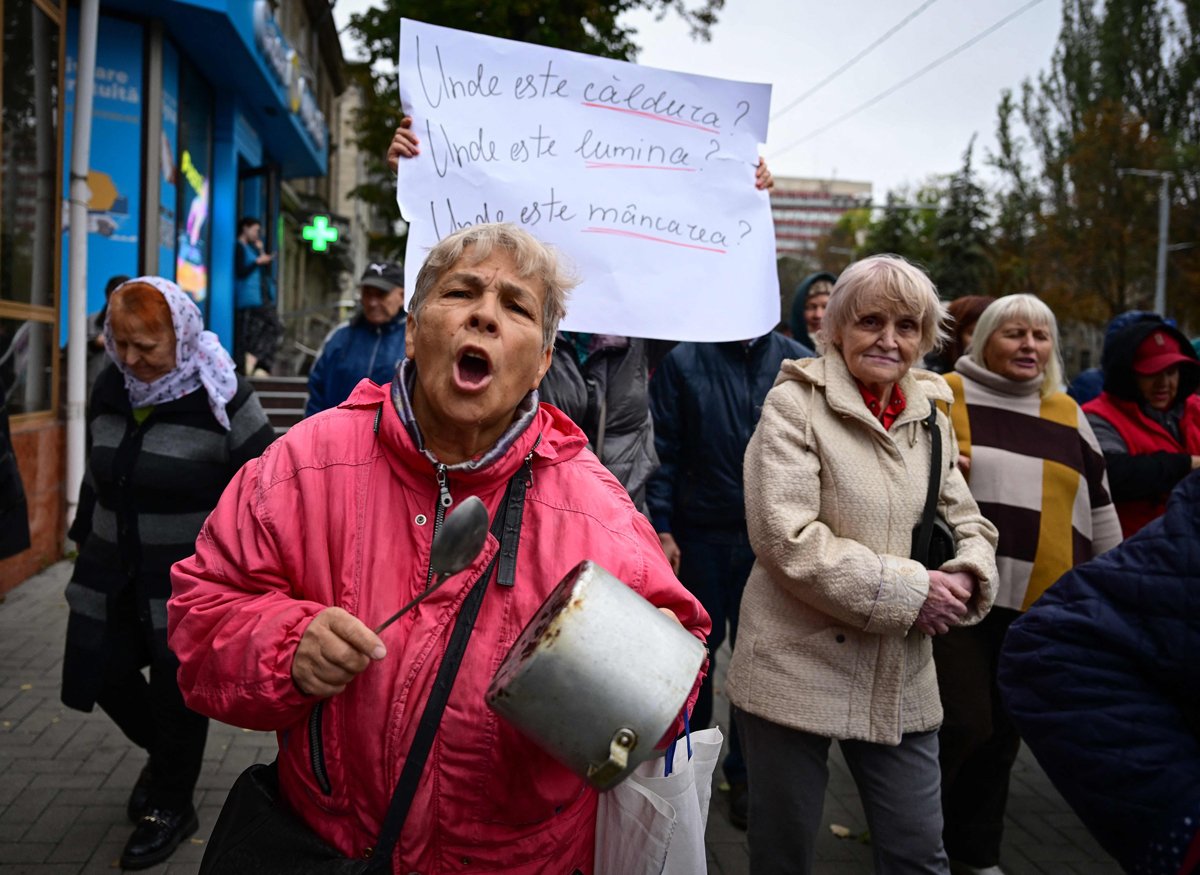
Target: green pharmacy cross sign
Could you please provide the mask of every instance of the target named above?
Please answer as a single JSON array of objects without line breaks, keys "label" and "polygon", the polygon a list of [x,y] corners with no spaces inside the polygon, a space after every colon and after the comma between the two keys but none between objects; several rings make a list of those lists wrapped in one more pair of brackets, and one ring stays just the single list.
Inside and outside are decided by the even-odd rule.
[{"label": "green pharmacy cross sign", "polygon": [[316,252],[324,252],[329,244],[338,240],[339,233],[337,228],[330,225],[328,216],[323,215],[315,215],[312,220],[312,224],[303,227],[302,235],[305,240],[311,241],[312,249]]}]

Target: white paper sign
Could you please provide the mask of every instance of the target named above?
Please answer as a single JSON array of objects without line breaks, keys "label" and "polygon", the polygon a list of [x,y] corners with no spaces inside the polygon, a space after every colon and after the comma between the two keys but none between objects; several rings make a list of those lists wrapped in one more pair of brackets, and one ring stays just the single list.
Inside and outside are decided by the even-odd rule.
[{"label": "white paper sign", "polygon": [[583,280],[569,299],[564,329],[664,339],[714,341],[751,338],[769,331],[779,320],[779,301],[772,218],[767,194],[753,188],[759,146],[766,138],[771,86],[682,74],[403,20],[400,37],[400,88],[402,104],[420,141],[420,155],[399,162],[398,201],[409,230],[405,285],[411,294],[424,255],[439,239],[469,224],[510,221],[563,251]]}]

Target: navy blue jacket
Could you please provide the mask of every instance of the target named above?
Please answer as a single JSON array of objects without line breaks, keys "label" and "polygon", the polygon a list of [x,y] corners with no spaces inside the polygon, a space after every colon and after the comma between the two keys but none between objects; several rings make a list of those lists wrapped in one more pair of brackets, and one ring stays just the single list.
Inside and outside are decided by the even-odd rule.
[{"label": "navy blue jacket", "polygon": [[650,518],[659,532],[685,533],[691,529],[745,531],[743,456],[762,412],[762,406],[784,360],[812,356],[812,352],[794,340],[773,332],[745,344],[739,341],[716,343],[681,343],[672,350],[657,369],[650,384],[650,402],[660,466],[646,486]]},{"label": "navy blue jacket", "polygon": [[1180,857],[1164,859],[1148,871],[1176,871],[1200,824],[1200,473],[1194,472],[1175,489],[1165,515],[1105,554],[1068,572],[1011,626],[1003,646],[998,677],[1004,700],[1022,735],[1052,781],[1100,843],[1128,871],[1175,847]]},{"label": "navy blue jacket", "polygon": [[387,323],[378,327],[368,322],[359,314],[348,324],[334,331],[326,341],[310,372],[308,385],[309,395],[305,411],[306,416],[334,407],[346,400],[353,389],[364,377],[382,385],[389,384],[394,377],[397,364],[405,355],[406,312],[401,310],[399,314]]}]

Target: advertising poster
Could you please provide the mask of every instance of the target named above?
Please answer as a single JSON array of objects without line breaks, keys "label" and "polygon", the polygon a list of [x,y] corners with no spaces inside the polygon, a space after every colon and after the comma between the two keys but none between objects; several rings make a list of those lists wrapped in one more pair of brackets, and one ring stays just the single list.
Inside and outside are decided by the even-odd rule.
[{"label": "advertising poster", "polygon": [[[98,32],[90,157],[87,181],[90,193],[88,217],[87,311],[96,313],[104,303],[104,286],[113,274],[137,274],[141,199],[140,161],[129,157],[141,155],[143,75],[143,26],[137,23],[100,15]],[[63,132],[63,236],[69,231],[68,196],[78,54],[78,10],[73,6],[69,8],[64,85],[65,113]],[[62,296],[67,300],[69,246],[64,242],[62,249]],[[66,311],[64,307],[60,331],[62,344],[66,342]]]},{"label": "advertising poster", "polygon": [[205,313],[209,284],[208,270],[210,199],[211,95],[207,86],[188,65],[181,70],[180,84],[178,198],[176,268],[176,283],[185,291],[189,293]]},{"label": "advertising poster", "polygon": [[169,40],[163,40],[163,69],[162,126],[159,163],[161,173],[159,203],[159,275],[175,280],[176,264],[177,202],[178,195],[179,161],[178,143],[179,139],[179,59],[177,50]]}]

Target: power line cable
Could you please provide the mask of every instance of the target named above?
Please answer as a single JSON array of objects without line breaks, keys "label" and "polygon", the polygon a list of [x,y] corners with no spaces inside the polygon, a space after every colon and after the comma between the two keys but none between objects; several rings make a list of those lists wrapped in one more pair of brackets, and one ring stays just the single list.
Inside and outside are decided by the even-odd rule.
[{"label": "power line cable", "polygon": [[918,8],[911,12],[901,21],[852,58],[783,108],[775,113],[770,117],[772,121],[785,114],[835,79],[862,59],[913,20],[938,0],[926,0]]},{"label": "power line cable", "polygon": [[773,160],[785,152],[825,132],[875,104],[966,50],[1030,9],[1045,1],[1043,0],[1033,0],[1003,18],[983,31],[909,76],[821,127],[816,129],[772,153],[771,158]]}]

